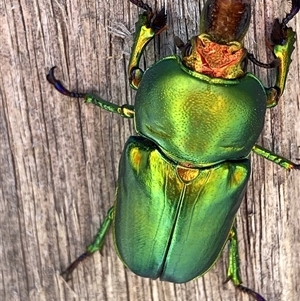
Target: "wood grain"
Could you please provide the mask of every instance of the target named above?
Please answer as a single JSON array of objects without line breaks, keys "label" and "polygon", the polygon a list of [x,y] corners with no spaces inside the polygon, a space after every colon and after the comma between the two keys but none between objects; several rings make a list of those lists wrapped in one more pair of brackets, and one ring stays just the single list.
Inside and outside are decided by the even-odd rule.
[{"label": "wood grain", "polygon": [[[85,250],[85,246],[90,243],[107,211],[113,203],[119,156],[127,137],[134,132],[132,122],[85,104],[80,100],[71,100],[58,94],[46,81],[45,76],[50,66],[57,65],[57,76],[71,89],[81,91],[88,90],[97,93],[106,99],[120,104],[133,103],[134,94],[128,87],[127,66],[138,9],[128,1],[85,0],[27,1],[0,0],[0,197],[0,300],[89,300],[148,301],[251,300],[229,284],[222,284],[226,277],[226,252],[212,269],[204,277],[186,284],[178,285],[140,278],[125,269],[115,253],[110,235],[103,250],[103,256],[96,254],[78,267],[71,282],[66,283],[58,273]],[[241,272],[244,284],[260,292],[268,300],[299,300],[300,294],[300,201],[300,173],[296,171],[289,172],[253,154],[253,171],[247,194],[237,217],[241,257]],[[300,52],[296,46],[285,93],[278,107],[268,111],[264,130],[259,140],[262,145],[294,161],[300,157],[300,121],[299,76]],[[200,10],[204,2],[195,0],[183,1],[173,0],[165,4],[168,11],[168,31],[149,45],[145,58],[147,66],[164,56],[175,52],[172,36],[177,35],[186,40],[198,31]],[[275,17],[283,17],[288,8],[287,1],[253,1],[253,19],[244,45],[262,62],[272,59],[266,48],[266,40],[270,31],[270,25]],[[271,85],[274,77],[273,72],[251,67],[266,85]],[[300,34],[300,15],[290,23]],[[165,3],[148,0],[152,7],[159,8]]]}]

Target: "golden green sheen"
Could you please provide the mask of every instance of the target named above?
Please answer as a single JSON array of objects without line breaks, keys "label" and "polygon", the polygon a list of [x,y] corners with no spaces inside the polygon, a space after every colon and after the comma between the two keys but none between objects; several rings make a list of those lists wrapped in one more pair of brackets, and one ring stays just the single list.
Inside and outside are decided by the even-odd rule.
[{"label": "golden green sheen", "polygon": [[[183,168],[168,161],[152,142],[142,137],[130,137],[125,147],[120,163],[118,186],[115,206],[114,233],[116,248],[119,256],[126,266],[136,274],[154,279],[159,277],[163,280],[178,283],[186,282],[205,273],[214,263],[218,258],[227,240],[237,210],[241,202],[250,173],[250,161],[247,159],[240,161],[220,163],[209,168],[196,169]],[[192,178],[188,183],[181,180],[180,174]]]},{"label": "golden green sheen", "polygon": [[263,128],[267,98],[265,90],[260,81],[254,75],[247,73],[241,78],[234,80],[228,80],[212,78],[189,70],[182,65],[179,57],[173,56],[163,59],[151,67],[145,72],[136,95],[135,108],[135,123],[137,132],[155,142],[167,156],[180,163],[198,166],[208,166],[222,161],[247,157]]}]

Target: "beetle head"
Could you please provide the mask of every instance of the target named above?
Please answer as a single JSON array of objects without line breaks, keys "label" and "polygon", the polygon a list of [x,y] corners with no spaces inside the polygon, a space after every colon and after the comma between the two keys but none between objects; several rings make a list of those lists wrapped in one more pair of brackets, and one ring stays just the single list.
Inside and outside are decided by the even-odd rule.
[{"label": "beetle head", "polygon": [[202,12],[200,30],[200,35],[194,37],[185,45],[178,37],[175,40],[176,45],[181,49],[183,57],[183,63],[190,69],[199,73],[218,78],[233,79],[240,77],[244,75],[244,64],[247,52],[242,44],[242,40],[248,29],[251,15],[251,11],[250,0],[208,0]]}]

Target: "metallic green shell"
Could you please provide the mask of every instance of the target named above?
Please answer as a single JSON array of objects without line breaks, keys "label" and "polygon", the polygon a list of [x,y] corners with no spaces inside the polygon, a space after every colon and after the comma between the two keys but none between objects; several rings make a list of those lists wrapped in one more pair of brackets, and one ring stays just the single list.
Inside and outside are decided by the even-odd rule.
[{"label": "metallic green shell", "polygon": [[231,80],[212,78],[192,71],[184,67],[178,57],[172,56],[161,60],[146,70],[137,92],[135,103],[135,124],[137,132],[143,136],[155,142],[167,156],[178,162],[192,164],[198,166],[206,166],[223,161],[247,157],[261,132],[263,127],[267,98],[265,90],[262,84],[254,75],[247,73],[242,78]]},{"label": "metallic green shell", "polygon": [[227,240],[236,213],[240,205],[250,173],[250,161],[246,159],[239,161],[226,162],[206,168],[186,169],[196,172],[197,176],[191,181],[183,182],[178,172],[178,167],[163,156],[154,143],[142,137],[130,137],[126,145],[120,162],[118,186],[115,206],[114,233],[116,248],[119,256],[126,266],[135,273],[141,276],[155,279],[159,277],[163,280],[178,283],[186,282],[206,272],[218,258]]}]

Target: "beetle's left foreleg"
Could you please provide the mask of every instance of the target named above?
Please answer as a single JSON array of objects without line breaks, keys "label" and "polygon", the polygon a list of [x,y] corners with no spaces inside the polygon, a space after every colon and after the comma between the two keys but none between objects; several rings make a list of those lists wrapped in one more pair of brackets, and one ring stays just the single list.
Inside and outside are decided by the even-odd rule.
[{"label": "beetle's left foreleg", "polygon": [[129,1],[141,8],[145,9],[144,13],[139,15],[139,18],[136,24],[136,28],[134,42],[131,53],[129,64],[129,81],[130,85],[133,89],[137,89],[141,80],[143,75],[143,71],[139,67],[140,59],[146,46],[154,37],[154,36],[159,34],[166,29],[166,19],[165,8],[163,8],[155,15],[152,11],[151,7],[140,0],[131,0]]},{"label": "beetle's left foreleg", "polygon": [[61,273],[61,275],[63,275],[66,280],[69,280],[69,278],[71,274],[81,261],[85,260],[87,257],[91,256],[94,252],[99,251],[101,251],[102,247],[103,247],[104,241],[112,222],[114,213],[114,207],[113,207],[111,208],[110,208],[105,219],[101,225],[94,240],[87,248],[86,252],[82,254],[73,262],[68,266],[66,270]]},{"label": "beetle's left foreleg", "polygon": [[229,237],[229,261],[227,273],[227,281],[231,280],[236,287],[243,292],[255,298],[255,300],[260,301],[266,301],[261,295],[249,288],[245,287],[241,285],[242,281],[240,276],[239,273],[239,263],[240,259],[239,258],[238,248],[237,233],[236,228],[233,224]]}]

